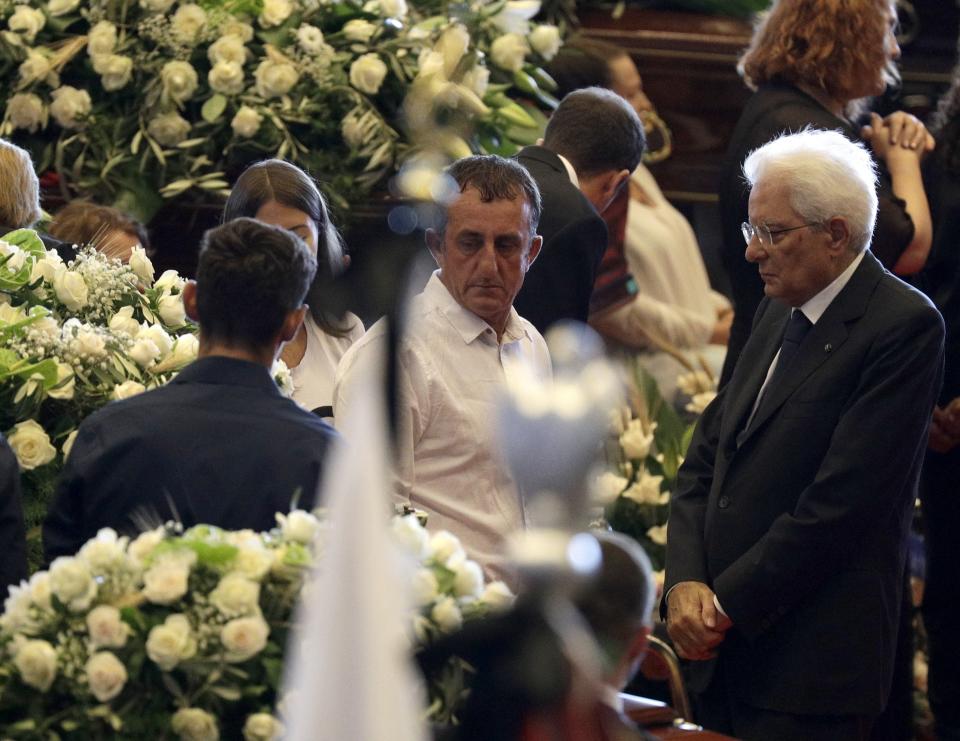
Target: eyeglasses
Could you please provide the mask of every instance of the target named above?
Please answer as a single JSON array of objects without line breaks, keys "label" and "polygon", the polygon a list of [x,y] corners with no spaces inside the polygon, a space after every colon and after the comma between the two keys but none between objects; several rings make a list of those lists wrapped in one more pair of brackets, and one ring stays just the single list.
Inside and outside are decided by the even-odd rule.
[{"label": "eyeglasses", "polygon": [[748,222],[741,223],[741,230],[745,243],[749,245],[755,235],[763,247],[769,247],[773,245],[773,236],[809,227],[819,226],[820,224],[816,222],[802,224],[798,226],[775,230],[771,230],[765,225],[755,226]]}]

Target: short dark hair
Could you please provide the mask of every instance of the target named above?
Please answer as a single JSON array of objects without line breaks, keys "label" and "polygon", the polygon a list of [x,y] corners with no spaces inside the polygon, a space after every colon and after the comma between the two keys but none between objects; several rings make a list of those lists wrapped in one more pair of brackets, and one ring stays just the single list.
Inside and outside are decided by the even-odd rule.
[{"label": "short dark hair", "polygon": [[289,312],[301,306],[316,271],[316,260],[309,248],[299,237],[283,229],[262,223],[250,218],[238,218],[206,232],[201,243],[197,273],[197,310],[201,331],[220,341],[250,349],[261,349],[273,340]]},{"label": "short dark hair", "polygon": [[544,139],[544,147],[566,158],[580,176],[589,176],[608,171],[627,170],[632,173],[640,163],[646,144],[642,121],[631,105],[616,93],[599,87],[590,87],[574,91],[565,96],[547,123]]},{"label": "short dark hair", "polygon": [[[521,196],[530,207],[530,225],[531,233],[536,233],[542,211],[542,202],[539,190],[535,182],[526,169],[516,161],[496,155],[475,155],[460,159],[449,166],[445,172],[458,184],[460,194],[472,186],[479,191],[481,201],[485,203],[497,200],[513,200]],[[446,213],[443,211],[438,230],[442,232],[446,224]]]},{"label": "short dark hair", "polygon": [[574,603],[601,644],[615,660],[619,660],[642,626],[650,624],[654,593],[650,562],[639,543],[621,533],[593,532],[600,545],[603,559],[599,572],[574,594]]}]

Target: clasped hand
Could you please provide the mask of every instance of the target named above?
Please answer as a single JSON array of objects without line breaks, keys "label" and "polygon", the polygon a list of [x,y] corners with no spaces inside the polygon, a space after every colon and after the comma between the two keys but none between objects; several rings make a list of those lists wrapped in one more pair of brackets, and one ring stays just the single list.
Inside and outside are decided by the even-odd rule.
[{"label": "clasped hand", "polygon": [[667,610],[667,630],[681,658],[692,660],[705,660],[713,657],[717,646],[723,641],[726,632],[732,625],[731,621],[716,609],[713,591],[704,583],[691,581],[677,583],[669,592]]}]

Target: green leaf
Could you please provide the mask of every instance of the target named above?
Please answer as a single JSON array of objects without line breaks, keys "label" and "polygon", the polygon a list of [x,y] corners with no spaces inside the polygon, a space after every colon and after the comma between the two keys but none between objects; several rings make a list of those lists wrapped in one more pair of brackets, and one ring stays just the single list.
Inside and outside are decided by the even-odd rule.
[{"label": "green leaf", "polygon": [[203,105],[201,111],[202,118],[209,123],[213,123],[219,119],[225,110],[227,105],[227,98],[223,95],[218,93],[210,97]]}]

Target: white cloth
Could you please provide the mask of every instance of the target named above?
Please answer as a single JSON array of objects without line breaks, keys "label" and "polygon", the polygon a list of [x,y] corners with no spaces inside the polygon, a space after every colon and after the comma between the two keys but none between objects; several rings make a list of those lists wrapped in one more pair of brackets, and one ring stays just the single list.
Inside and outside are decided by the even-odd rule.
[{"label": "white cloth", "polygon": [[570,161],[562,155],[558,154],[557,155],[566,170],[571,182],[579,189],[579,179],[575,169]]},{"label": "white cloth", "polygon": [[307,342],[304,354],[299,364],[290,370],[294,386],[293,399],[306,409],[311,411],[319,407],[332,405],[335,371],[346,350],[364,334],[364,327],[358,317],[348,312],[340,322],[349,330],[343,337],[335,337],[324,332],[308,313],[304,320]]},{"label": "white cloth", "polygon": [[[549,378],[552,369],[546,344],[535,328],[512,309],[501,343],[487,323],[457,303],[434,272],[424,291],[413,299],[408,311],[408,322],[398,353],[398,451],[394,492],[396,504],[408,504],[427,512],[430,531],[448,530],[459,537],[470,557],[482,564],[488,577],[510,579],[505,562],[503,537],[527,523],[522,498],[496,450],[493,425],[497,395],[520,363],[529,366],[538,377]],[[334,407],[338,428],[349,416],[358,392],[355,380],[365,364],[381,364],[386,325],[381,321],[374,325],[345,355],[337,372]]]}]

